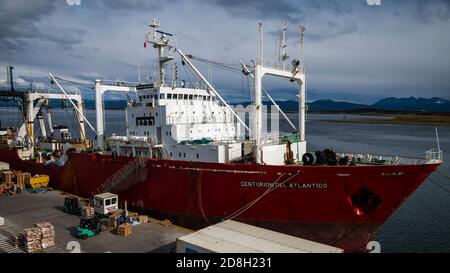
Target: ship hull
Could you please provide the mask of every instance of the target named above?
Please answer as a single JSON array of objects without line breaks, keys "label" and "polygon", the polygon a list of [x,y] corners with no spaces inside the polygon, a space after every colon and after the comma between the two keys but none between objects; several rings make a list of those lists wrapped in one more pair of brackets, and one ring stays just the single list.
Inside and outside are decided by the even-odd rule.
[{"label": "ship hull", "polygon": [[0,161],[9,162],[12,169],[50,175],[51,187],[85,197],[107,190],[119,194],[119,199],[127,202],[130,207],[146,211],[162,219],[168,219],[182,226],[195,229],[204,227],[232,217],[236,220],[307,239],[343,248],[347,251],[358,251],[365,250],[367,242],[371,240],[376,230],[415,190],[439,164],[356,166],[276,166],[249,164],[223,164],[153,159],[136,159],[128,157],[115,157],[107,155],[72,153],[64,166],[46,166],[33,162],[20,160],[15,150],[0,150]]}]

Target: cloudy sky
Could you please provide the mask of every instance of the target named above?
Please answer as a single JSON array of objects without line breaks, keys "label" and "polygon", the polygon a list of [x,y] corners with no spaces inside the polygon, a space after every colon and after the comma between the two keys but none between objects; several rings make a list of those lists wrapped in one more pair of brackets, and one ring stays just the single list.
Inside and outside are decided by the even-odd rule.
[{"label": "cloudy sky", "polygon": [[[255,0],[191,0],[187,1],[175,0],[80,0],[81,5],[68,5],[78,0],[2,0],[0,7],[0,66],[14,65],[17,84],[27,84],[31,81],[36,87],[45,87],[49,81],[45,77],[48,72],[72,80],[89,82],[96,78],[115,80],[138,81],[138,63],[142,81],[153,75],[155,52],[149,47],[143,48],[144,35],[152,18],[158,18],[161,24],[161,30],[175,34],[178,47],[187,53],[236,66],[239,60],[249,63],[258,56],[258,22],[264,22],[265,40],[265,57],[274,59],[282,23],[285,18],[288,24],[288,52],[292,59],[299,55],[299,42],[298,29],[300,24],[306,26],[305,41],[305,56],[308,84],[308,100],[325,98],[365,103],[372,103],[385,96],[407,97],[412,96],[450,98],[450,0],[381,0],[381,6],[368,5],[366,0],[281,0],[277,1]],[[249,99],[248,80],[239,74],[211,68],[212,82],[229,100]],[[295,99],[296,90],[292,83],[280,79],[266,78],[263,84],[276,99]],[[193,79],[180,66],[179,75],[186,80]],[[92,90],[78,86],[86,96],[92,98]],[[204,74],[209,74],[205,65],[198,65]],[[6,72],[1,72],[0,82],[5,83]]]}]

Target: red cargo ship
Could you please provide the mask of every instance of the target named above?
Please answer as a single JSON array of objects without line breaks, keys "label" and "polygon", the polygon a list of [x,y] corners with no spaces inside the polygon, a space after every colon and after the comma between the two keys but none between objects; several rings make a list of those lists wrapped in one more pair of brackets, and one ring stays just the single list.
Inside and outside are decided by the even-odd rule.
[{"label": "red cargo ship", "polygon": [[[96,95],[97,133],[96,149],[80,150],[81,145],[67,138],[67,131],[61,131],[62,139],[57,141],[44,135],[39,145],[33,141],[33,120],[36,115],[32,107],[27,107],[28,121],[13,140],[5,143],[10,147],[0,148],[0,161],[8,162],[13,169],[39,174],[49,174],[52,187],[85,197],[105,191],[117,193],[133,207],[142,209],[162,219],[169,219],[180,225],[191,228],[200,228],[229,218],[352,251],[364,250],[376,230],[417,188],[441,163],[442,151],[428,151],[423,159],[355,154],[337,154],[331,149],[313,153],[306,152],[305,129],[305,78],[303,60],[294,60],[291,66],[284,65],[287,55],[280,50],[280,62],[270,65],[262,56],[262,34],[260,40],[260,61],[253,67],[243,66],[244,72],[255,79],[255,91],[252,124],[248,128],[241,117],[222,98],[191,62],[195,57],[184,54],[170,42],[170,34],[158,30],[158,22],[154,19],[151,26],[154,30],[145,37],[158,51],[159,65],[158,82],[131,86],[117,83],[113,85],[97,80],[95,86]],[[299,123],[293,136],[278,138],[262,134],[261,78],[266,74],[287,78],[299,84]],[[130,101],[126,109],[127,123],[127,136],[113,136],[104,144],[102,95],[104,91],[137,92],[138,99]],[[183,64],[188,64],[205,88],[178,83],[176,78],[169,82],[166,75],[166,63],[172,60],[175,53],[179,53]],[[83,125],[86,121],[81,105],[74,105],[80,125],[80,143],[87,144]],[[47,157],[41,154],[50,149],[47,164],[39,163]],[[245,129],[251,132],[250,137],[239,138]],[[69,99],[68,95],[54,77],[50,75]]]}]

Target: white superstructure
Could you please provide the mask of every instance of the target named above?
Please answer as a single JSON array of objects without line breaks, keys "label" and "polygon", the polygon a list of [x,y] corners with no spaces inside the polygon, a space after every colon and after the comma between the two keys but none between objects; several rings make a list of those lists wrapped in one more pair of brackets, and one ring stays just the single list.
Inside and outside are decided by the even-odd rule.
[{"label": "white superstructure", "polygon": [[[110,84],[97,80],[95,84],[97,113],[97,147],[105,152],[103,120],[102,94],[107,91],[136,92],[137,98],[129,102],[126,110],[127,136],[113,136],[107,140],[112,153],[121,156],[131,156],[154,157],[165,159],[225,163],[253,158],[257,163],[280,165],[290,162],[299,161],[299,157],[307,150],[304,137],[304,72],[297,62],[291,68],[284,64],[271,67],[264,62],[262,55],[262,27],[261,30],[260,61],[256,64],[253,74],[255,81],[255,100],[253,104],[253,116],[255,121],[249,128],[241,117],[229,106],[215,89],[196,68],[185,54],[179,50],[169,38],[171,34],[157,30],[160,24],[154,19],[151,24],[152,32],[147,34],[147,40],[158,52],[159,67],[157,81],[153,83],[134,86],[125,86],[121,84]],[[262,118],[261,79],[266,74],[284,77],[300,84],[300,114],[299,133],[295,141],[282,142],[277,138],[266,140],[262,134]],[[176,64],[172,66],[174,76],[170,81],[167,76],[167,64],[175,59],[173,54],[179,54],[183,64],[190,67],[201,82],[195,86],[188,86],[177,79]],[[288,57],[284,52],[283,62]]]}]

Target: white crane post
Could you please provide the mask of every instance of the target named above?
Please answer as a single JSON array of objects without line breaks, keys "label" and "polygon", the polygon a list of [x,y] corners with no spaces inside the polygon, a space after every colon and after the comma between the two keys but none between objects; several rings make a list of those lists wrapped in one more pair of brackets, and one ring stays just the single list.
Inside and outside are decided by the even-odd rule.
[{"label": "white crane post", "polygon": [[305,141],[305,81],[305,77],[303,77],[303,81],[299,80],[297,82],[300,88],[299,89],[299,133],[300,141],[303,142]]},{"label": "white crane post", "polygon": [[45,139],[47,138],[47,134],[45,124],[44,119],[42,115],[42,112],[40,112],[37,117],[38,119],[41,132],[43,138]]},{"label": "white crane post", "polygon": [[[262,90],[272,103],[282,115],[293,129],[293,130],[297,131],[297,129],[291,121],[275,101],[270,95],[263,87]],[[253,79],[253,81],[255,77],[254,76],[245,64],[241,61],[239,61],[239,62],[243,68],[244,71],[250,75]]]},{"label": "white crane post", "polygon": [[306,114],[305,100],[306,79],[305,71],[304,58],[304,37],[305,27],[301,25],[300,28],[300,48],[301,52],[300,56],[301,62],[301,71],[299,71],[303,74],[302,81],[298,80],[298,83],[300,87],[299,92],[299,131],[300,141],[303,142],[305,141],[305,124]]},{"label": "white crane post", "polygon": [[84,121],[84,112],[83,105],[82,101],[78,100],[77,101],[77,107],[80,112],[81,113],[76,112],[77,114],[78,120],[80,127],[80,140],[81,142],[85,142],[86,138],[85,128]]},{"label": "white crane post", "polygon": [[256,163],[261,163],[262,161],[261,133],[262,127],[262,96],[261,92],[262,88],[262,81],[263,51],[263,32],[262,23],[259,23],[259,33],[260,37],[259,46],[259,61],[255,68],[254,101],[255,117],[254,128],[253,128],[255,140],[255,146],[254,151]]},{"label": "white crane post", "polygon": [[104,135],[103,113],[102,92],[103,91],[100,85],[101,81],[97,79],[96,81],[95,79],[95,94],[96,116],[96,122],[97,134],[96,132],[97,140],[97,148],[103,151],[104,149],[104,143],[103,139]]},{"label": "white crane post", "polygon": [[33,119],[34,113],[34,109],[33,100],[31,97],[30,93],[27,93],[26,97],[27,109],[27,121],[26,119],[27,125],[27,129],[30,141],[30,144],[33,145],[34,141],[34,117]]}]

